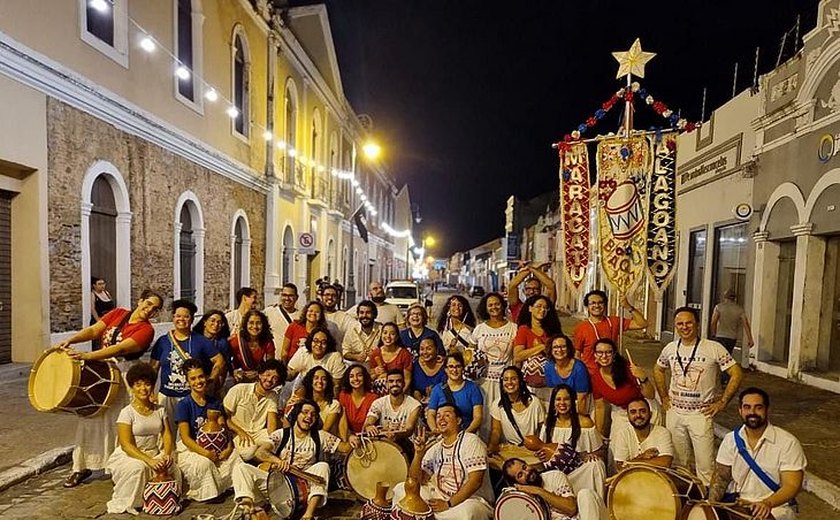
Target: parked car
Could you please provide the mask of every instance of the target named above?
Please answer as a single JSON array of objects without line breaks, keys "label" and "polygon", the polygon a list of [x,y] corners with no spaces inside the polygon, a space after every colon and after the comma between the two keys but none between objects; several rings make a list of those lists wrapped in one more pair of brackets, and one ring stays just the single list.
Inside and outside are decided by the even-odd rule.
[{"label": "parked car", "polygon": [[400,310],[404,312],[410,305],[421,302],[421,296],[419,288],[415,282],[407,280],[401,281],[392,281],[387,284],[385,290],[386,302],[398,306]]},{"label": "parked car", "polygon": [[470,288],[469,293],[468,293],[470,297],[483,297],[485,294],[485,290],[482,286],[474,285]]}]

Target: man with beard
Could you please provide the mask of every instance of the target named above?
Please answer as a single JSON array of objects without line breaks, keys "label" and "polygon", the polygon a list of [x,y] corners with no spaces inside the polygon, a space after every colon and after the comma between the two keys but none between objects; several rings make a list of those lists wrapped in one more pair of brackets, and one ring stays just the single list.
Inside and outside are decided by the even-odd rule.
[{"label": "man with beard", "polygon": [[368,366],[368,358],[371,352],[379,343],[382,325],[376,322],[377,310],[375,303],[369,300],[364,300],[356,306],[356,310],[358,322],[353,327],[345,336],[342,346],[343,355],[345,360]]},{"label": "man with beard", "polygon": [[[305,399],[296,403],[289,414],[290,427],[274,431],[270,436],[272,447],[259,446],[254,458],[273,471],[289,472],[291,467],[321,478],[323,484],[310,482],[307,507],[302,519],[312,519],[316,509],[326,503],[330,470],[326,455],[338,452],[345,455],[358,446],[358,438],[351,434],[347,443],[337,437],[322,430],[319,406],[313,401]],[[268,471],[248,464],[241,464],[235,468],[232,476],[236,502],[248,509],[253,508],[257,492],[264,498],[268,497],[267,485]]]},{"label": "man with beard", "polygon": [[[369,299],[375,303],[377,308],[377,314],[376,321],[381,324],[392,322],[397,324],[399,329],[406,328],[405,319],[402,313],[396,305],[385,302],[386,298],[384,287],[381,282],[374,281],[369,284],[369,291],[368,293]],[[356,305],[346,311],[351,316],[356,313]]]},{"label": "man with beard", "polygon": [[651,413],[650,406],[647,400],[642,398],[630,401],[627,406],[628,419],[632,428],[622,428],[616,434],[611,443],[611,447],[617,467],[621,469],[627,462],[641,462],[662,467],[670,467],[673,459],[673,446],[670,432],[664,427],[651,424]]},{"label": "man with beard", "polygon": [[396,441],[403,449],[409,458],[413,458],[413,447],[410,441],[407,441],[414,433],[421,410],[421,405],[419,401],[405,393],[405,376],[402,369],[397,368],[387,371],[386,380],[388,394],[377,399],[372,403],[364,425],[364,432],[372,436],[383,435],[390,440]]},{"label": "man with beard", "polygon": [[324,307],[325,318],[332,333],[339,347],[343,345],[345,335],[350,331],[355,323],[354,319],[344,311],[338,310],[339,293],[335,287],[331,285],[324,285],[321,296],[321,302]]},{"label": "man with beard", "polygon": [[[744,425],[725,436],[718,451],[715,472],[710,491],[710,501],[720,501],[735,498],[743,505],[748,506],[754,518],[763,519],[790,520],[796,518],[795,498],[801,489],[807,460],[800,443],[793,435],[768,421],[770,401],[768,394],[762,389],[751,387],[742,391],[739,397],[739,413]],[[726,497],[727,488],[734,496]]]},{"label": "man with beard", "polygon": [[[299,310],[295,307],[299,296],[297,286],[292,283],[285,283],[281,289],[279,303],[266,307],[263,311],[267,318],[274,338],[282,340],[289,325],[295,320],[299,319]],[[276,353],[279,358],[280,353],[279,348]]]},{"label": "man with beard", "polygon": [[[556,287],[554,282],[541,268],[542,266],[527,265],[518,271],[518,272],[511,280],[509,284],[507,294],[511,319],[514,323],[518,323],[518,315],[524,304],[524,301],[531,297],[543,294],[548,297],[551,302],[556,302]],[[524,299],[519,299],[519,285],[525,282],[524,289]]]},{"label": "man with beard", "polygon": [[517,490],[542,499],[549,506],[552,520],[599,520],[607,518],[607,512],[603,501],[597,493],[589,489],[581,489],[576,497],[574,491],[565,474],[558,470],[547,471],[540,474],[535,468],[518,458],[511,458],[506,460],[502,468],[506,481],[514,486]]},{"label": "man with beard", "polygon": [[[666,426],[672,435],[676,463],[687,466],[692,449],[696,466],[696,473],[704,485],[708,485],[714,472],[714,417],[724,409],[737,392],[742,379],[742,370],[722,345],[714,341],[701,339],[699,335],[697,311],[689,307],[682,307],[675,311],[674,326],[678,337],[663,348],[654,368],[654,382],[661,399],[662,408],[666,413]],[[731,377],[722,395],[718,386],[719,376],[724,371]],[[671,375],[670,386],[666,391],[666,373],[669,369]]]},{"label": "man with beard", "polygon": [[235,385],[229,390],[224,399],[225,413],[230,417],[228,424],[235,434],[234,443],[237,453],[246,461],[251,460],[259,446],[272,446],[269,433],[278,429],[278,395],[274,389],[285,384],[287,370],[284,363],[275,359],[269,359],[260,363],[257,368],[258,380],[252,383],[242,383]]},{"label": "man with beard", "polygon": [[237,308],[229,311],[225,314],[232,336],[237,336],[242,325],[242,321],[245,315],[251,310],[256,308],[256,303],[258,296],[257,290],[249,287],[242,287],[236,292],[235,297]]},{"label": "man with beard", "polygon": [[[407,475],[421,482],[420,495],[429,504],[437,520],[489,520],[493,515],[490,479],[487,475],[486,448],[478,436],[461,429],[462,416],[460,411],[453,403],[440,405],[435,416],[436,426],[442,438],[429,448],[425,428],[419,428],[414,438],[415,452]],[[405,495],[404,483],[395,485],[393,503],[398,503]]]},{"label": "man with beard", "polygon": [[607,316],[607,296],[605,292],[600,290],[592,290],[585,295],[583,301],[589,315],[587,320],[579,323],[574,330],[573,341],[576,354],[584,363],[590,371],[597,370],[597,365],[595,361],[594,346],[600,338],[609,338],[618,345],[621,331],[639,330],[647,327],[647,320],[643,314],[629,302],[626,296],[622,299],[622,306],[631,312],[632,319],[622,318],[618,316]]}]

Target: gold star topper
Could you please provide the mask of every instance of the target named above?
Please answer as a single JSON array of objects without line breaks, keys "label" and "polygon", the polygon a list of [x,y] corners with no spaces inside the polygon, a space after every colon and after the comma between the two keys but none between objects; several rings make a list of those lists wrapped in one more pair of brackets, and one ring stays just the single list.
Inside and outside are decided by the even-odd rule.
[{"label": "gold star topper", "polygon": [[644,65],[654,57],[656,53],[642,51],[640,40],[638,37],[627,52],[612,52],[613,57],[619,62],[619,68],[616,77],[618,79],[630,74],[644,79]]}]

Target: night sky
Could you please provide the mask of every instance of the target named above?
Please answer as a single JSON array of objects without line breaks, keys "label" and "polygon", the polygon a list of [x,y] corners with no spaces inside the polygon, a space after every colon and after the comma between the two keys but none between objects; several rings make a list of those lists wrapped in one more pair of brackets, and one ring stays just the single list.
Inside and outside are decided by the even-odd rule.
[{"label": "night sky", "polygon": [[[791,31],[783,60],[793,55],[792,40],[797,14],[802,16],[801,35],[815,27],[818,0],[769,0],[608,2],[596,0],[511,1],[435,0],[326,0],[345,93],[356,111],[373,117],[375,135],[385,151],[385,163],[399,186],[407,182],[414,201],[419,203],[423,221],[415,237],[426,231],[439,241],[432,254],[439,257],[470,248],[504,234],[504,203],[511,194],[525,199],[557,187],[557,156],[549,145],[577,127],[622,85],[611,51],[626,51],[638,36],[644,50],[658,53],[647,65],[642,83],[653,96],[691,120],[700,120],[703,88],[708,87],[706,116],[731,97],[735,62],[739,63],[738,92],[752,84],[755,47],[761,47],[759,72],[765,73],[775,66],[783,33]],[[661,120],[639,102],[635,128],[646,128]],[[599,134],[616,130],[620,110],[613,110],[596,128]]]}]

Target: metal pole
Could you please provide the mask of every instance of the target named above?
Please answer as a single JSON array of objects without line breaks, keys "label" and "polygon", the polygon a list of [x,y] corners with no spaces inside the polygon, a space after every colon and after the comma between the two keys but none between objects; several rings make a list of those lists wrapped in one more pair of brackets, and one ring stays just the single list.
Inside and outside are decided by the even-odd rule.
[{"label": "metal pole", "polygon": [[[641,131],[634,131],[632,135],[641,136],[660,134],[663,135],[680,131],[679,129],[667,128],[668,129]],[[591,143],[609,139],[615,139],[615,136],[597,136],[592,138],[570,141],[569,140],[568,145],[582,143]],[[556,142],[551,144],[552,149],[557,149],[562,144],[566,144],[563,142]]]},{"label": "metal pole", "polygon": [[351,215],[350,222],[351,233],[350,240],[350,266],[348,276],[348,284],[346,290],[346,297],[345,302],[346,308],[352,308],[355,304],[356,293],[355,284],[355,248],[354,239],[355,235],[354,230],[355,223],[354,220],[355,214]]}]

